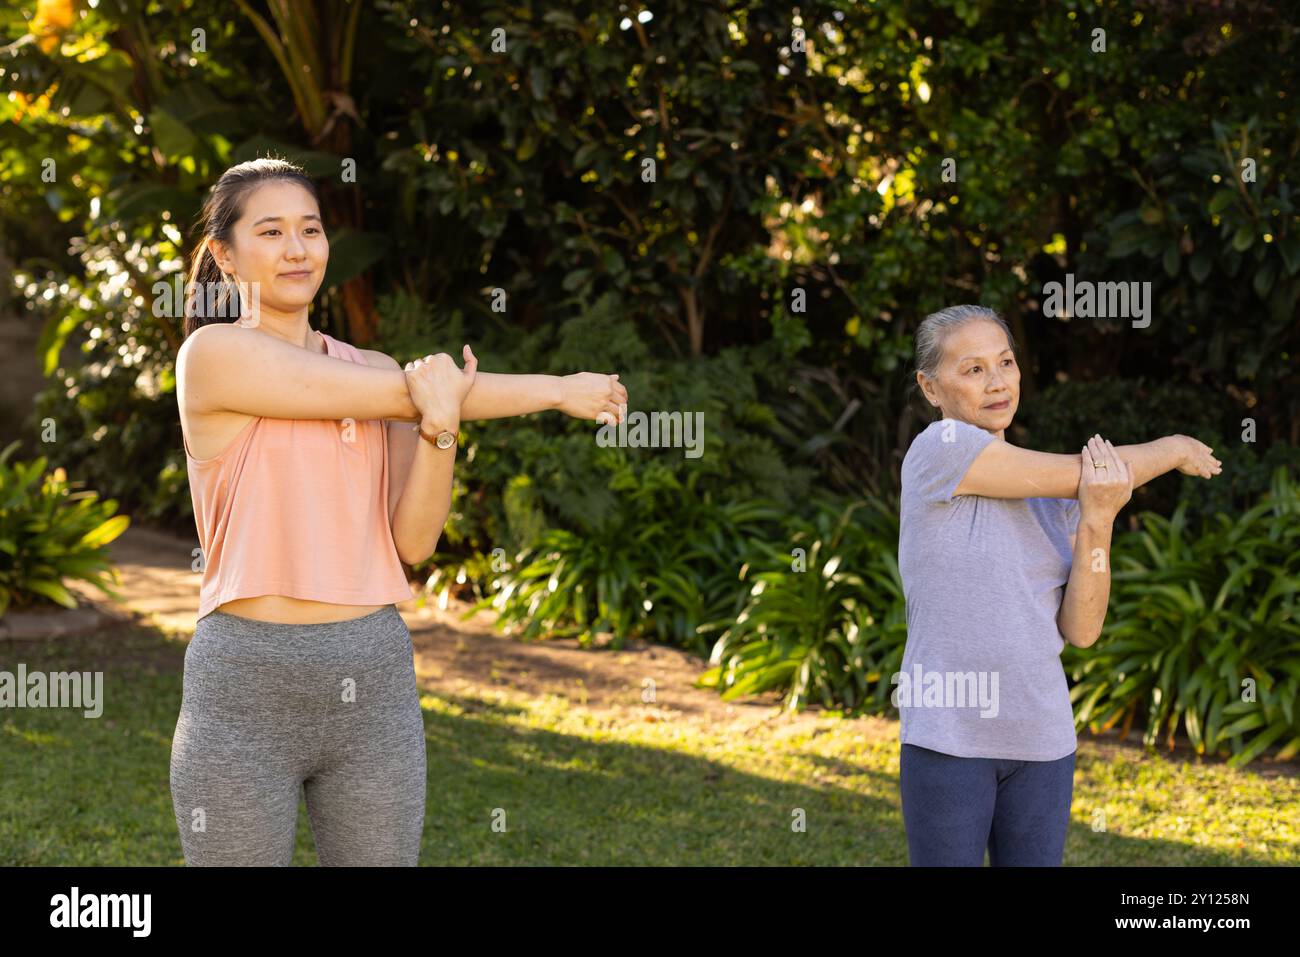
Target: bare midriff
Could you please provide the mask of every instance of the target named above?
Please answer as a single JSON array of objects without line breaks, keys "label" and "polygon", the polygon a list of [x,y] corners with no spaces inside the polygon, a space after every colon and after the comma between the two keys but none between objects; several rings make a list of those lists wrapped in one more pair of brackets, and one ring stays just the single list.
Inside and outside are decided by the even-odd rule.
[{"label": "bare midriff", "polygon": [[299,624],[314,624],[355,619],[382,609],[386,605],[345,605],[274,595],[265,595],[235,599],[224,603],[215,610],[233,615],[267,622]]}]

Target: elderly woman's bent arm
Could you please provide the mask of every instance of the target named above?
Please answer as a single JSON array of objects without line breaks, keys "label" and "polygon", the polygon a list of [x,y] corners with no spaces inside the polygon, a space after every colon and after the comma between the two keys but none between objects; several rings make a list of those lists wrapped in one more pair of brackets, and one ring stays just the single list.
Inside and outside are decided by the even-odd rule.
[{"label": "elderly woman's bent arm", "polygon": [[1081,519],[1077,534],[1071,538],[1073,550],[1071,569],[1064,595],[1056,619],[1062,638],[1070,644],[1082,648],[1090,647],[1100,636],[1107,609],[1111,583],[1109,558],[1114,523],[1088,516]]}]

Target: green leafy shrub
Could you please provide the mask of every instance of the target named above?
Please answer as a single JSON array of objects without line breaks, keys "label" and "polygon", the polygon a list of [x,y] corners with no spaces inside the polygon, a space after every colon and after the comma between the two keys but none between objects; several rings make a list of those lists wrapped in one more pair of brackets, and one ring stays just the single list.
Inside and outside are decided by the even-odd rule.
[{"label": "green leafy shrub", "polygon": [[[433,306],[403,288],[380,294],[375,301],[378,314],[377,339],[370,347],[389,355],[401,364],[432,354],[447,352],[461,364],[460,344],[467,341],[461,309],[453,309],[443,317]],[[476,339],[470,342],[482,366],[486,366],[487,357],[481,343]]]},{"label": "green leafy shrub", "polygon": [[[86,275],[64,277],[17,274],[16,279],[32,318],[44,320],[38,354],[48,381],[34,401],[29,434],[42,437],[50,464],[85,477],[102,494],[120,502],[134,517],[192,535],[193,518],[175,390],[174,355],[178,342],[177,319],[167,311],[180,309],[179,297],[159,298],[155,315],[153,282],[176,284],[179,243],[159,234],[150,243],[143,233],[128,247],[108,225],[72,242]],[[80,340],[74,362],[61,366],[60,357],[75,332]]]},{"label": "green leafy shrub", "polygon": [[1300,487],[1281,469],[1276,470],[1269,494],[1235,520],[1221,514],[1204,522],[1198,534],[1189,531],[1183,504],[1168,518],[1144,512],[1141,532],[1118,536],[1113,550],[1111,607],[1101,639],[1090,649],[1066,648],[1062,660],[1072,679],[1071,697],[1076,704],[1076,722],[1097,732],[1119,725],[1124,735],[1137,718],[1145,719],[1144,744],[1153,745],[1164,737],[1171,741],[1180,721],[1197,752],[1228,756],[1230,765],[1247,764],[1272,744],[1281,743],[1280,760],[1300,752],[1300,721],[1297,712],[1300,670]]},{"label": "green leafy shrub", "polygon": [[[443,536],[448,546],[415,570],[426,577],[426,594],[465,584],[479,600],[508,587],[525,563],[540,562],[528,575],[540,575],[550,553],[604,555],[599,561],[628,562],[626,576],[610,571],[607,582],[645,583],[650,592],[634,598],[629,590],[625,613],[616,602],[603,620],[614,628],[620,642],[630,634],[653,633],[694,648],[692,615],[711,617],[717,609],[710,582],[718,561],[692,556],[690,573],[681,567],[682,555],[717,547],[715,537],[732,535],[729,522],[748,523],[751,511],[787,514],[801,508],[815,470],[796,461],[772,439],[776,420],[771,405],[774,354],[768,349],[729,350],[701,360],[652,360],[628,318],[615,315],[616,299],[607,296],[556,328],[517,338],[511,361],[528,369],[557,375],[579,370],[619,372],[632,400],[630,410],[700,412],[703,425],[702,455],[688,458],[683,448],[600,446],[595,425],[554,413],[466,423],[467,447],[456,474],[451,514]],[[556,615],[528,632],[590,634],[591,628],[578,625],[573,593],[543,605]],[[670,626],[666,607],[651,615],[643,609],[658,594],[679,596],[672,615],[686,616]],[[493,555],[513,559],[512,569],[491,570]],[[519,583],[504,606],[508,617],[518,598]],[[640,542],[638,554],[624,558],[630,540]],[[733,581],[743,557],[728,566]],[[664,569],[658,582],[648,577],[657,567]],[[662,559],[646,552],[661,547]]]},{"label": "green leafy shrub", "polygon": [[153,397],[138,390],[136,371],[117,365],[89,364],[72,369],[64,380],[55,379],[36,397],[33,434],[41,435],[44,423],[53,423],[57,440],[46,445],[51,463],[76,474],[90,475],[98,491],[124,504],[136,518],[192,536],[194,530],[193,507],[189,489],[174,386],[168,370],[168,393]]},{"label": "green leafy shrub", "polygon": [[1020,409],[1012,428],[1017,438],[1044,452],[1077,453],[1095,431],[1119,445],[1146,442],[1164,435],[1180,433],[1195,436],[1213,445],[1224,432],[1223,410],[1204,401],[1204,389],[1176,382],[1154,381],[1149,377],[1140,376],[1130,379],[1108,377],[1090,381],[1072,380],[1055,383]]},{"label": "green leafy shrub", "polygon": [[690,473],[684,486],[662,466],[636,470],[626,465],[609,486],[623,497],[623,507],[610,513],[609,519],[580,536],[564,528],[549,528],[491,581],[487,593],[468,614],[490,605],[499,613],[498,626],[520,630],[521,637],[572,636],[589,645],[598,633],[609,632],[616,649],[628,638],[653,635],[657,640],[682,646],[701,654],[706,650],[696,628],[706,620],[736,610],[742,592],[738,576],[752,537],[772,534],[785,513],[773,503],[758,501],[716,501],[697,489],[700,473]]},{"label": "green leafy shrub", "polygon": [[71,492],[62,468],[47,473],[45,456],[26,463],[7,461],[21,443],[14,441],[0,455],[0,616],[13,607],[21,608],[50,601],[69,608],[77,607],[76,599],[62,584],[63,577],[85,580],[117,600],[121,597],[107,582],[121,583],[117,572],[108,561],[106,546],[123,532],[130,522],[126,515],[114,515],[118,503],[111,499],[100,501],[96,492],[88,490]]},{"label": "green leafy shrub", "polygon": [[786,710],[795,710],[810,702],[866,713],[880,713],[891,707],[892,675],[900,669],[906,637],[906,608],[897,562],[898,510],[892,500],[845,501],[823,497],[811,518],[791,521],[785,542],[752,540],[752,554],[740,577],[752,583],[742,610],[726,619],[711,622],[700,628],[703,633],[720,632],[709,659],[715,666],[701,677],[699,685],[721,689],[724,700],[777,688],[784,691]]}]

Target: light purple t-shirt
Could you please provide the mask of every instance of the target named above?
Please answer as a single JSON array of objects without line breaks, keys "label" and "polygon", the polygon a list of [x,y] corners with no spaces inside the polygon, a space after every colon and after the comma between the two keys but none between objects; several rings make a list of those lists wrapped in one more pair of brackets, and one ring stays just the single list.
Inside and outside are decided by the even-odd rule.
[{"label": "light purple t-shirt", "polygon": [[895,676],[894,702],[900,709],[900,742],[958,756],[1040,761],[1058,760],[1077,749],[1072,709],[1060,654],[1066,645],[1056,621],[1073,559],[1068,537],[1078,529],[1078,500],[1051,498],[1002,499],[952,494],[976,457],[996,436],[974,425],[949,418],[930,424],[911,444],[902,465],[899,565],[906,598],[907,638],[900,674]]}]

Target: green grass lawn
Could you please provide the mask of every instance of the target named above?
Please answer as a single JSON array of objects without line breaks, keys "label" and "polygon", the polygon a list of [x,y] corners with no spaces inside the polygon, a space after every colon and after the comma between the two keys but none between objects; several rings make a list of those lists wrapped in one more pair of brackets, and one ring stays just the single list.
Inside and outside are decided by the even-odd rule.
[{"label": "green grass lawn", "polygon": [[[423,695],[428,756],[428,798],[421,864],[906,865],[907,850],[898,800],[898,735],[865,735],[863,722],[823,717],[804,731],[776,721],[741,733],[683,719],[652,721],[621,714],[594,714],[560,699],[486,689],[471,696]],[[183,643],[146,628],[123,627],[94,639],[0,645],[0,670],[104,670],[104,714],[93,720],[72,709],[10,709],[0,713],[0,865],[184,865],[168,787],[170,746],[181,698]],[[1128,748],[1107,759],[1083,735],[1077,764],[1072,824],[1065,852],[1066,865],[1282,865],[1300,862],[1300,778],[1226,769],[1220,762],[1182,762]],[[300,803],[295,865],[317,863],[305,807]],[[494,808],[505,810],[506,831],[492,829]],[[791,828],[798,809],[807,823],[803,833]]]}]

